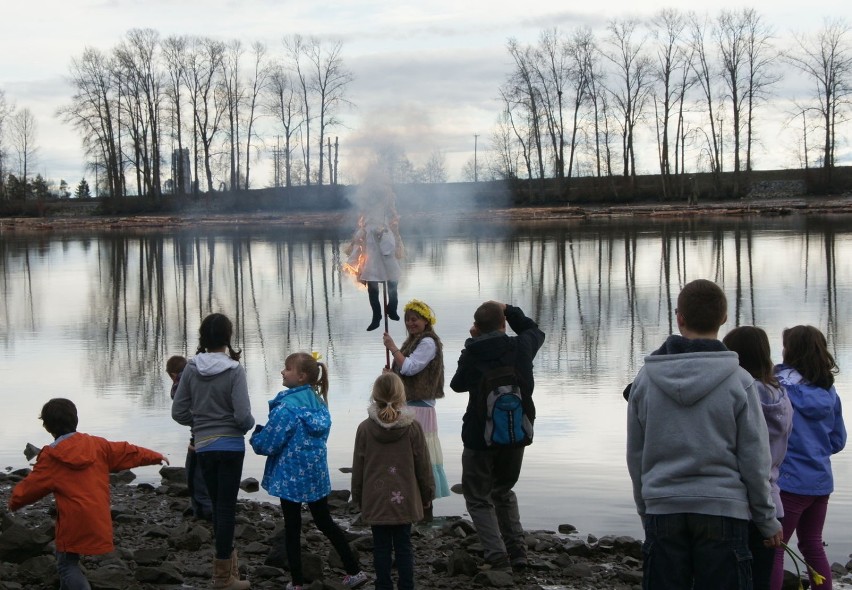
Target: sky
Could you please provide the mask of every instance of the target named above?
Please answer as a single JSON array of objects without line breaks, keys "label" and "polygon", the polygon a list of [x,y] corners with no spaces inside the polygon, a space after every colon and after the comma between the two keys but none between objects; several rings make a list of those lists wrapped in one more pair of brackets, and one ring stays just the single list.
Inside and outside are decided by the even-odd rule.
[{"label": "sky", "polygon": [[[601,32],[610,18],[647,17],[668,6],[645,0],[567,3],[545,0],[530,3],[499,0],[340,0],[334,4],[307,0],[2,0],[3,31],[0,37],[0,87],[18,108],[28,107],[37,119],[37,172],[54,181],[64,178],[73,186],[86,174],[79,136],[55,116],[57,109],[69,102],[70,88],[65,79],[72,57],[80,56],[87,46],[111,51],[131,28],[153,28],[162,35],[205,35],[223,40],[240,39],[248,47],[255,41],[265,42],[271,52],[280,52],[283,37],[296,34],[343,42],[342,60],[355,76],[347,94],[355,107],[340,113],[344,125],[336,130],[345,154],[346,139],[380,133],[393,133],[415,165],[421,165],[434,149],[445,153],[450,180],[461,180],[461,169],[477,149],[486,148],[499,111],[498,88],[512,69],[505,45],[511,37],[523,43],[535,43],[543,30],[554,27],[567,32],[584,25]],[[747,6],[757,10],[782,38],[819,29],[825,17],[842,17],[839,0],[779,1],[760,0]],[[763,168],[783,165],[788,156],[768,150]],[[683,0],[677,6],[679,10],[705,12],[709,5],[692,0]],[[268,166],[259,163],[255,185],[267,185],[272,178]],[[724,0],[713,4],[712,10],[744,8],[740,1]],[[771,131],[766,144],[779,143]],[[643,158],[650,168],[653,155]]]}]

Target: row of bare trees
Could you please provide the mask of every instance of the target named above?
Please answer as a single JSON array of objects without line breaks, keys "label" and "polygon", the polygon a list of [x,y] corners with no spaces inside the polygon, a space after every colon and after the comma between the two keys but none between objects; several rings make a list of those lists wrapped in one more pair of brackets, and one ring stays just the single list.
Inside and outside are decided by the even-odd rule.
[{"label": "row of bare trees", "polygon": [[[283,185],[336,183],[336,156],[322,147],[330,141],[330,131],[340,124],[339,113],[348,102],[346,90],[353,77],[342,61],[342,45],[294,36],[285,38],[277,55],[260,42],[247,47],[239,40],[228,42],[206,37],[172,36],[163,38],[153,29],[132,29],[111,52],[88,47],[70,62],[70,81],[74,90],[71,101],[58,111],[61,117],[78,131],[91,164],[99,176],[99,188],[111,196],[124,196],[130,193],[159,197],[165,192],[180,194],[203,191],[248,189],[252,184],[252,167],[263,150],[279,144],[274,153]],[[127,179],[135,180],[135,187],[128,188]],[[258,132],[262,118],[265,134]]]},{"label": "row of bare trees", "polygon": [[[0,198],[9,198],[15,196],[25,197],[29,186],[29,178],[34,167],[38,149],[37,142],[37,125],[35,117],[28,107],[18,108],[7,99],[4,91],[0,89]],[[10,185],[14,185],[14,190],[10,190]]]},{"label": "row of bare trees", "polygon": [[[543,31],[537,43],[524,45],[511,38],[506,47],[514,65],[500,91],[503,107],[492,139],[492,172],[495,176],[525,178],[532,182],[552,178],[563,184],[576,175],[621,176],[634,180],[637,173],[637,151],[656,154],[656,163],[645,167],[659,169],[664,197],[685,189],[688,170],[712,172],[716,187],[726,161],[737,177],[752,170],[761,116],[769,116],[768,102],[788,119],[804,120],[801,156],[807,167],[809,152],[819,153],[820,165],[829,171],[836,163],[837,128],[848,120],[852,82],[852,28],[843,20],[826,20],[821,30],[811,35],[796,35],[783,47],[764,17],[753,9],[721,10],[714,18],[667,8],[646,21],[631,18],[610,20],[604,34],[596,36],[589,28],[578,28],[568,33],[553,29]],[[813,93],[792,98],[785,107],[778,97],[781,78],[788,70],[803,73]],[[807,132],[822,134],[822,145],[807,146]],[[726,160],[724,151],[725,143],[732,147]]]}]

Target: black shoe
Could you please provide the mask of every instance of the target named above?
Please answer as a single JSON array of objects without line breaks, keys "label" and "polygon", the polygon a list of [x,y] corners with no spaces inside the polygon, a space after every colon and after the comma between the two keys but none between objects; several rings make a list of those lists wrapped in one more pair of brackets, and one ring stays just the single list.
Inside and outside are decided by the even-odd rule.
[{"label": "black shoe", "polygon": [[367,328],[366,330],[368,331],[372,331],[378,328],[381,322],[381,317],[376,317],[374,316],[373,320]]},{"label": "black shoe", "polygon": [[387,310],[387,314],[388,318],[394,321],[400,321],[400,317],[395,309],[394,311]]}]

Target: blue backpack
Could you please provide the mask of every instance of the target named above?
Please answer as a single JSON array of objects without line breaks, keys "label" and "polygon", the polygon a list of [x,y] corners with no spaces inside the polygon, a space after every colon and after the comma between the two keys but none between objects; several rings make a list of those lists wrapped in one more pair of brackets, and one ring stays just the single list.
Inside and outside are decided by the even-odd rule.
[{"label": "blue backpack", "polygon": [[522,395],[519,380],[513,365],[495,367],[483,372],[481,388],[485,406],[485,420],[484,436],[487,447],[519,447],[531,444],[533,436],[533,425],[524,412]]}]

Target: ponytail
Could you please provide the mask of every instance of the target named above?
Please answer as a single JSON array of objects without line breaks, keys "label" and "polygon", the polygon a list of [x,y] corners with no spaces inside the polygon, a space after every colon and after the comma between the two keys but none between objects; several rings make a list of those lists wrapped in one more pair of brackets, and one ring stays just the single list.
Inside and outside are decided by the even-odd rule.
[{"label": "ponytail", "polygon": [[396,421],[400,416],[402,409],[406,402],[405,391],[403,383],[399,376],[395,373],[391,372],[387,372],[379,376],[374,383],[372,393],[372,402],[376,405],[378,418],[384,423],[391,423]]}]

